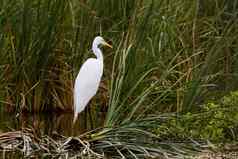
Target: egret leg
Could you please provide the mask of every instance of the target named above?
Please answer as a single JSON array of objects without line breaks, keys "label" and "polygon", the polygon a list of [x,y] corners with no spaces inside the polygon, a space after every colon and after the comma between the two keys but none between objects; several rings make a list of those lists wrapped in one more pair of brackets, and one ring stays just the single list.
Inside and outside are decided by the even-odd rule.
[{"label": "egret leg", "polygon": [[87,106],[84,112],[84,129],[87,130],[87,118],[88,111],[87,107],[89,106]]},{"label": "egret leg", "polygon": [[90,128],[93,129],[93,122],[91,113],[91,109],[89,105],[88,110],[89,116]]}]

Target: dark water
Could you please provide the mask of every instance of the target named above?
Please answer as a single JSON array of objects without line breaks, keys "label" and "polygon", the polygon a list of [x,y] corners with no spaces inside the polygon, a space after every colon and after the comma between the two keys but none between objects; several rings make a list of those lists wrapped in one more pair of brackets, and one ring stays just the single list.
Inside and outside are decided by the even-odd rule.
[{"label": "dark water", "polygon": [[[91,110],[89,114],[89,109],[79,114],[79,117],[76,123],[73,125],[72,120],[73,122],[73,113],[41,113],[37,114],[25,113],[16,114],[3,111],[0,111],[0,134],[6,132],[20,130],[24,129],[29,128],[34,131],[34,135],[37,134],[41,136],[47,135],[54,138],[55,135],[66,136],[64,137],[73,136],[77,136],[82,134],[95,128],[102,127],[105,117],[105,113],[102,113],[95,110]],[[4,151],[0,150],[0,158],[8,159],[19,158],[25,158],[27,155],[20,151]],[[32,154],[32,158],[53,158],[51,157],[42,157],[47,154],[40,154],[36,155]],[[67,158],[66,156],[62,158]]]},{"label": "dark water", "polygon": [[103,113],[99,112],[91,111],[91,114],[86,111],[79,114],[79,117],[75,125],[72,124],[73,118],[73,113],[41,113],[37,114],[25,113],[18,114],[20,113],[15,114],[2,111],[0,116],[0,133],[15,130],[20,130],[26,128],[30,128],[36,131],[36,133],[43,135],[48,135],[50,136],[56,133],[60,135],[67,136],[74,136],[79,135],[85,132],[102,126],[104,121],[105,116]]}]

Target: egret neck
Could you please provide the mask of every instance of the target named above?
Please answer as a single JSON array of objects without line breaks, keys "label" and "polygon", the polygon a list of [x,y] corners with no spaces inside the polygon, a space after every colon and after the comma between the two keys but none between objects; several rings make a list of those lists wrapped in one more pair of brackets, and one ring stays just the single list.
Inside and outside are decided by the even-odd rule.
[{"label": "egret neck", "polygon": [[97,45],[93,44],[93,48],[92,48],[94,55],[95,53],[96,58],[100,63],[99,67],[100,65],[100,78],[102,76],[103,72],[103,64],[104,66],[103,61],[103,56],[102,52],[100,48],[98,48],[98,43]]},{"label": "egret neck", "polygon": [[98,59],[103,60],[103,57],[102,52],[100,48],[97,47],[99,46],[93,46],[93,48],[92,49],[97,58]]}]

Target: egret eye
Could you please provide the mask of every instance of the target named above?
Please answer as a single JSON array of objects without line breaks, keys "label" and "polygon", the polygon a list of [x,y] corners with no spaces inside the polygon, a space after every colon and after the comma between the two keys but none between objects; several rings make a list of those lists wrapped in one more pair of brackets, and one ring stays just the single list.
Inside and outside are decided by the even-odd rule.
[{"label": "egret eye", "polygon": [[99,49],[103,48],[104,45],[101,43],[98,45],[98,48],[101,48]]}]

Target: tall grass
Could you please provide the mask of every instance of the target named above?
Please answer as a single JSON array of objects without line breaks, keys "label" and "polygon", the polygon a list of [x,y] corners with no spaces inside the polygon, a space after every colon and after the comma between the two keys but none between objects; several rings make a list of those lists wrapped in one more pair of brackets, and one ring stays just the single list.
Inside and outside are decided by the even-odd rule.
[{"label": "tall grass", "polygon": [[60,47],[65,39],[61,39],[61,31],[62,33],[61,23],[64,18],[66,9],[65,1],[50,2],[26,1],[9,1],[6,5],[2,5],[2,32],[1,30],[3,47],[1,53],[2,65],[4,69],[2,72],[4,76],[5,82],[4,90],[5,96],[8,100],[3,102],[13,106],[18,110],[25,109],[32,111],[41,111],[55,107],[55,103],[57,103],[57,107],[62,108],[62,106],[68,97],[61,100],[60,96],[64,94],[69,94],[70,84],[69,80],[71,76],[69,73],[70,69],[64,60],[64,52]]},{"label": "tall grass", "polygon": [[[152,139],[154,134],[149,131],[159,126],[162,113],[179,113],[194,112],[199,110],[199,105],[210,98],[213,93],[225,93],[231,90],[237,89],[237,39],[238,34],[237,25],[237,2],[221,0],[213,1],[205,1],[199,0],[193,1],[179,0],[175,1],[165,0],[123,0],[119,1],[101,0],[80,0],[76,1],[64,0],[51,1],[25,0],[21,1],[13,0],[1,0],[0,13],[0,91],[2,107],[9,110],[37,112],[46,111],[63,111],[72,110],[72,91],[74,79],[81,65],[91,54],[91,44],[94,36],[99,35],[112,42],[114,50],[104,50],[105,63],[104,74],[99,92],[90,106],[98,110],[105,107],[107,111],[104,125],[107,129],[96,135],[110,135],[114,131],[123,136],[125,132],[138,131],[148,135]],[[139,144],[133,141],[132,145]]]}]

